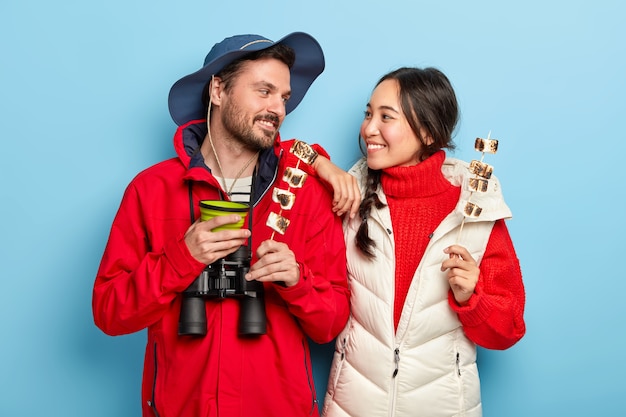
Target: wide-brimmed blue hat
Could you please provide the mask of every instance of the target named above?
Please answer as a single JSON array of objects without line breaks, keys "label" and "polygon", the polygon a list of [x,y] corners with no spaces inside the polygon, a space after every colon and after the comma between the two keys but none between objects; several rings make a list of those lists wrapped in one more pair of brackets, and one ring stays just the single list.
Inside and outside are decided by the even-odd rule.
[{"label": "wide-brimmed blue hat", "polygon": [[170,114],[177,125],[182,125],[192,120],[205,118],[202,94],[204,88],[213,75],[217,74],[226,66],[232,62],[252,52],[268,48],[277,44],[284,44],[292,48],[295,52],[295,61],[290,71],[291,77],[291,95],[286,105],[286,113],[290,112],[296,108],[313,82],[324,70],[325,64],[323,52],[318,42],[311,36],[302,32],[294,32],[275,42],[259,35],[248,34],[229,37],[214,45],[206,57],[202,68],[195,72],[182,78],[175,83],[170,90],[168,102]]}]

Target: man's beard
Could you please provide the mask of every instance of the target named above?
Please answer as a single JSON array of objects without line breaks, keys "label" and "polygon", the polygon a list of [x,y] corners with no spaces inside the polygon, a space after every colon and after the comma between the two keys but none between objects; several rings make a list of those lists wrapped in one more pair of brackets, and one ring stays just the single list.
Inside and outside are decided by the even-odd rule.
[{"label": "man's beard", "polygon": [[[253,126],[248,124],[245,113],[235,104],[231,103],[224,106],[222,110],[222,123],[227,132],[236,140],[251,150],[256,151],[263,150],[269,148],[273,145],[277,134],[277,130],[273,132],[266,131],[262,129],[263,133],[259,134],[255,133]],[[253,123],[257,120],[269,120],[278,125],[279,121],[275,115],[269,114],[257,116],[253,119]]]}]

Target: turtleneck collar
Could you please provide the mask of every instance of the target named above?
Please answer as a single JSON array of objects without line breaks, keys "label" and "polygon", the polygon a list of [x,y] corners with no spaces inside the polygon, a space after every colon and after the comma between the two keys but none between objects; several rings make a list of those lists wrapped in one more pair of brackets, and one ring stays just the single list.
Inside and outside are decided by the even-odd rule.
[{"label": "turtleneck collar", "polygon": [[393,197],[426,197],[439,194],[449,189],[452,185],[443,175],[441,169],[446,156],[445,151],[440,150],[425,160],[415,165],[406,167],[392,167],[383,169],[381,176],[381,182],[384,193],[388,196]]}]

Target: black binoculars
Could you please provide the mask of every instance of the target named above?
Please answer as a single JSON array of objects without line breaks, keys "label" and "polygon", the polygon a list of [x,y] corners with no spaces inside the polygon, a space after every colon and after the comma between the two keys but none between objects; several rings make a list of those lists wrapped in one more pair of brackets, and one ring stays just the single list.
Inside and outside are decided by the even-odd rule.
[{"label": "black binoculars", "polygon": [[264,288],[262,282],[245,280],[245,275],[250,269],[251,252],[249,246],[242,245],[233,253],[208,265],[196,279],[182,294],[182,299],[178,330],[178,335],[202,336],[206,335],[207,328],[205,300],[210,299],[217,300],[229,297],[235,297],[240,299],[240,312],[238,324],[238,332],[240,336],[250,336],[266,334],[266,318],[264,298]]}]

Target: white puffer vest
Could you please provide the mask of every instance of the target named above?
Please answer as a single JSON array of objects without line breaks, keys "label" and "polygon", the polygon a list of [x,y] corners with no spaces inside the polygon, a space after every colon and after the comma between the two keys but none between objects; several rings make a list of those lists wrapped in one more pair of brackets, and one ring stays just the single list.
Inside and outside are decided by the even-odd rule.
[{"label": "white puffer vest", "polygon": [[[455,210],[447,216],[434,232],[409,288],[397,330],[394,332],[394,290],[395,264],[393,231],[388,206],[379,210],[373,209],[369,221],[369,235],[376,242],[375,259],[367,260],[356,247],[354,241],[361,219],[357,218],[344,223],[351,297],[351,314],[349,322],[337,339],[322,415],[329,417],[403,417],[407,416],[442,417],[460,416],[477,417],[482,416],[479,378],[476,363],[476,349],[474,343],[465,337],[461,324],[447,302],[449,287],[445,273],[440,271],[441,264],[447,256],[442,252],[445,247],[457,243],[466,247],[479,264],[482,258],[495,220],[511,217],[511,212],[504,202],[498,180],[492,175],[487,193],[469,192],[468,182],[471,177],[467,163],[447,157],[442,167],[443,174],[452,184],[463,187]],[[468,200],[482,208],[479,218],[466,218],[460,237],[459,230],[464,217],[463,210]],[[366,160],[362,159],[349,171],[359,179],[363,191],[367,168]],[[386,204],[386,196],[379,189],[379,198]]]}]

